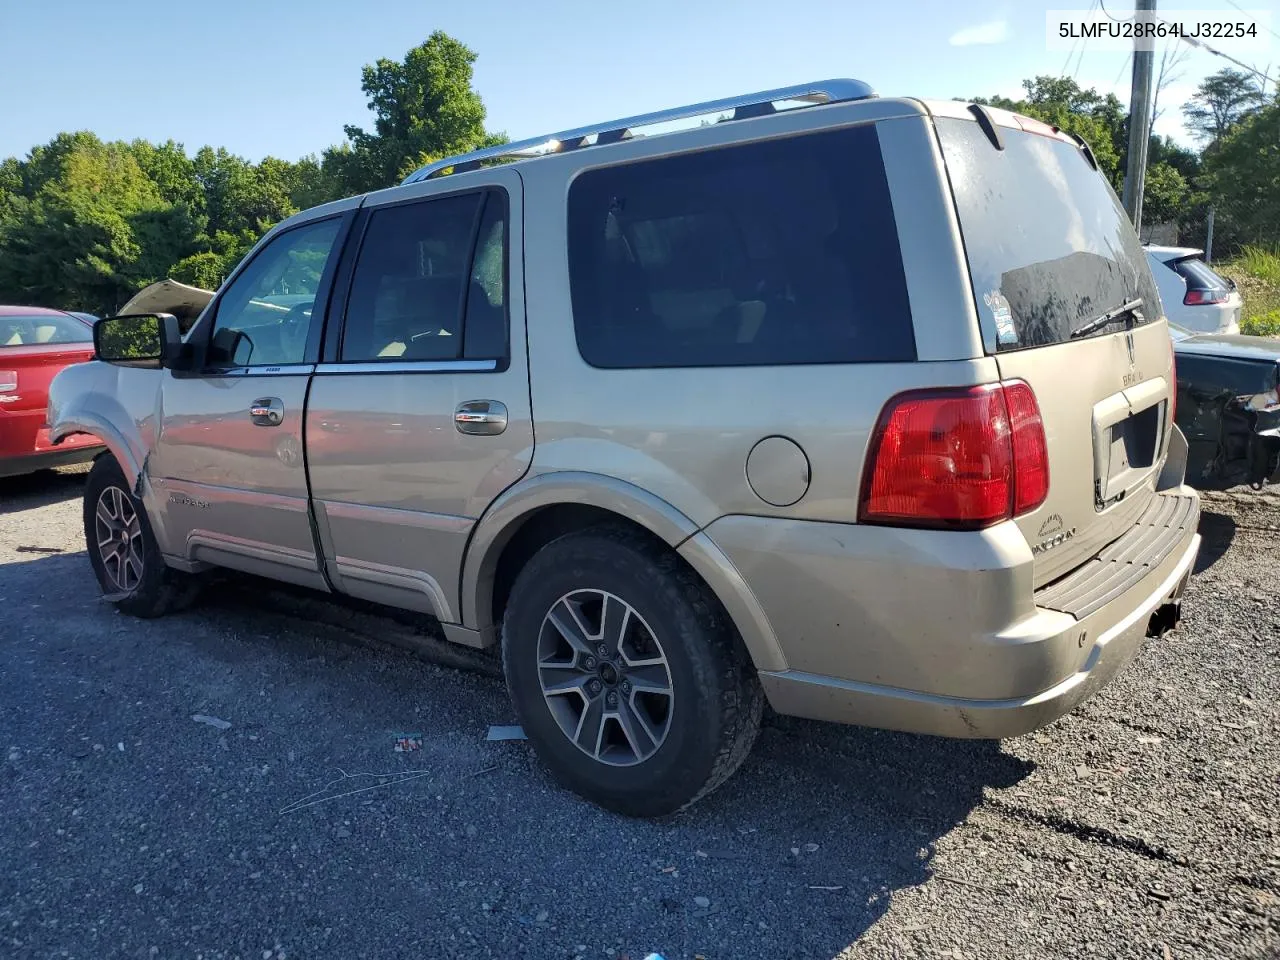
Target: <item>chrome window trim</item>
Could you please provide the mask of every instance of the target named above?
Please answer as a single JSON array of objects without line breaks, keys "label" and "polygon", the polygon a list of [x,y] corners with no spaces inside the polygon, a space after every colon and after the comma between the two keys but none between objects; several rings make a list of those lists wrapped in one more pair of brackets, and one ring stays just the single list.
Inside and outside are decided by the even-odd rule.
[{"label": "chrome window trim", "polygon": [[316,375],[351,374],[412,373],[445,372],[496,372],[500,362],[496,360],[447,360],[445,361],[417,361],[326,363],[319,364],[315,369]]},{"label": "chrome window trim", "polygon": [[203,378],[257,376],[265,377],[274,376],[287,376],[308,375],[312,373],[316,364],[304,363],[293,364],[248,366],[206,370],[198,374]]}]

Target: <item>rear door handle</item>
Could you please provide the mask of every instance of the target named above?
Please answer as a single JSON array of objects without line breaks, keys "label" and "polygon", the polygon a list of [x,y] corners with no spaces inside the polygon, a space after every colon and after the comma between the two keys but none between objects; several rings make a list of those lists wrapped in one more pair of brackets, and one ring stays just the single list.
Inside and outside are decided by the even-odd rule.
[{"label": "rear door handle", "polygon": [[255,425],[266,426],[277,426],[281,424],[284,414],[284,407],[280,398],[270,397],[256,399],[251,405],[249,409],[250,418]]},{"label": "rear door handle", "polygon": [[472,435],[493,436],[502,434],[507,427],[508,417],[507,409],[503,403],[490,400],[475,400],[459,404],[455,412],[455,426],[459,433]]}]

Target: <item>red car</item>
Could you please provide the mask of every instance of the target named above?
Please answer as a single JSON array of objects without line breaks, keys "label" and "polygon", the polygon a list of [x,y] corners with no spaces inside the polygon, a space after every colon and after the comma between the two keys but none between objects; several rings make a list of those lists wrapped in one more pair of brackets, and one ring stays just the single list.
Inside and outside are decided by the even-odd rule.
[{"label": "red car", "polygon": [[12,476],[91,460],[102,448],[101,440],[87,435],[72,435],[56,447],[51,446],[45,421],[48,388],[53,377],[65,367],[92,359],[94,355],[92,318],[44,308],[0,305],[0,477]]}]

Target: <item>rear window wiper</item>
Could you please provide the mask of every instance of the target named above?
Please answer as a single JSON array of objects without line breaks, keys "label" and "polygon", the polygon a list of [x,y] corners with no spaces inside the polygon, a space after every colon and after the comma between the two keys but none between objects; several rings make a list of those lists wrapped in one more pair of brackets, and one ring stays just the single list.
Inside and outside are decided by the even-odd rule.
[{"label": "rear window wiper", "polygon": [[1084,324],[1070,333],[1072,339],[1084,336],[1104,328],[1122,317],[1131,317],[1140,309],[1143,304],[1142,298],[1138,297]]}]

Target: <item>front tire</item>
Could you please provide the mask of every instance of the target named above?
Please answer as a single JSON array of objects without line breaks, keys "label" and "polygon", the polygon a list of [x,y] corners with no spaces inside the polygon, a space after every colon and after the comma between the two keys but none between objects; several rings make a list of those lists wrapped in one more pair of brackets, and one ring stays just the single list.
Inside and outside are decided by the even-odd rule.
[{"label": "front tire", "polygon": [[633,817],[665,816],[688,806],[723,783],[746,758],[759,730],[763,699],[750,659],[718,601],[672,551],[643,534],[622,528],[601,527],[567,535],[547,544],[530,560],[514,582],[503,624],[503,658],[508,685],[517,714],[536,752],[560,783],[605,808]]},{"label": "front tire", "polygon": [[194,585],[190,579],[166,566],[140,500],[133,496],[122,470],[114,457],[105,453],[94,462],[86,482],[83,511],[86,545],[92,567],[104,595],[123,612],[142,618],[157,617],[184,604],[194,595]]}]

